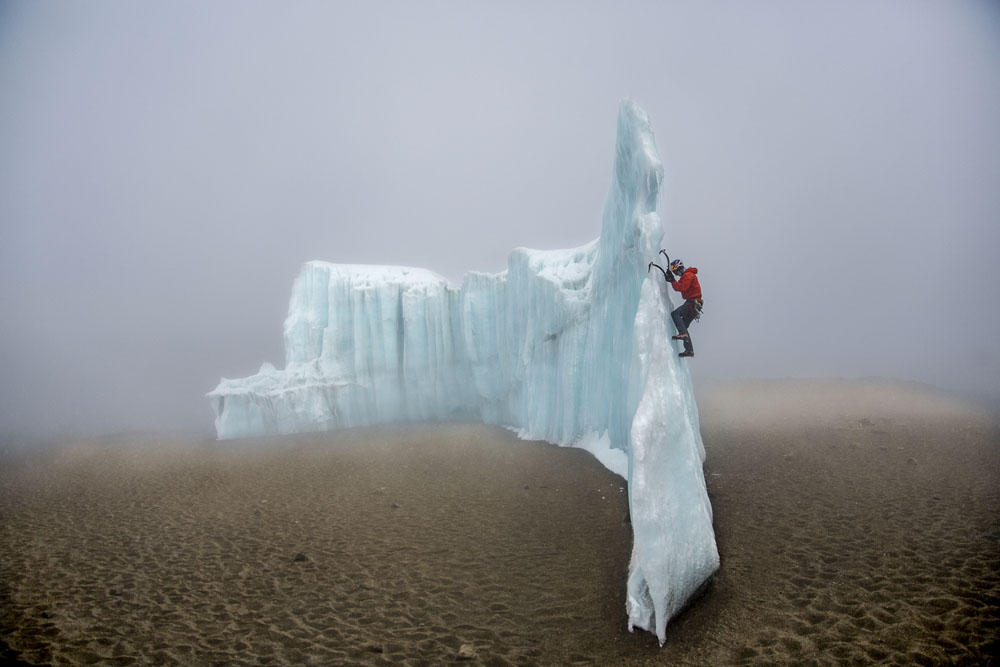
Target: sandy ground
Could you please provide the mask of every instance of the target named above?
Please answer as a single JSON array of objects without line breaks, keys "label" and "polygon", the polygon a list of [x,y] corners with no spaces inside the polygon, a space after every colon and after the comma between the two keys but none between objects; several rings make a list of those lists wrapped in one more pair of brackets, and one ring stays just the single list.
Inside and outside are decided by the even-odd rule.
[{"label": "sandy ground", "polygon": [[707,456],[706,473],[723,567],[710,585],[670,626],[663,649],[649,633],[627,633],[623,594],[631,540],[623,482],[582,451],[519,441],[503,430],[474,425],[396,427],[230,443],[137,436],[62,445],[40,453],[7,452],[0,461],[0,658],[36,664],[509,664],[690,665],[717,664],[988,664],[1000,662],[1000,452],[995,421],[924,388],[888,382],[784,382],[727,383],[703,388],[699,398]]}]

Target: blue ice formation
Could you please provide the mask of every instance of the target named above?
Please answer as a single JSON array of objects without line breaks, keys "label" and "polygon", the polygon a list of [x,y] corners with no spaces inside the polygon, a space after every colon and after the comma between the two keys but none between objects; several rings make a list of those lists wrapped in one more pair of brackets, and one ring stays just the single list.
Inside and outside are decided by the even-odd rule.
[{"label": "blue ice formation", "polygon": [[517,249],[510,253],[507,270],[499,274],[471,273],[457,289],[440,276],[423,269],[307,263],[295,283],[284,329],[285,370],[264,363],[258,375],[236,380],[224,379],[209,396],[216,413],[219,439],[335,429],[379,423],[473,418],[517,430],[522,437],[587,448],[611,469],[627,479],[634,540],[627,587],[628,625],[654,632],[663,644],[667,622],[718,568],[719,561],[703,472],[704,451],[689,371],[672,343],[671,300],[660,272],[647,273],[647,262],[655,260],[664,233],[657,210],[663,171],[647,114],[627,99],[619,109],[614,172],[599,239],[576,249],[547,251]]}]

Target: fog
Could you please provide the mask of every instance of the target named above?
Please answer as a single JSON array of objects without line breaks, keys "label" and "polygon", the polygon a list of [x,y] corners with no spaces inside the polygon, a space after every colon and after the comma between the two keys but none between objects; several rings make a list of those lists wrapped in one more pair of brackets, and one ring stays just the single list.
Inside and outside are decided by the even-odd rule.
[{"label": "fog", "polygon": [[881,376],[926,382],[975,399],[1000,403],[1000,298],[1000,4],[901,0],[876,3],[569,2],[169,3],[0,3],[0,439],[151,429],[212,431],[212,412],[204,396],[221,378],[252,375],[265,360],[282,366],[281,331],[293,279],[306,260],[424,266],[458,283],[467,270],[502,271],[512,247],[569,248],[597,237],[611,174],[618,102],[630,96],[649,112],[667,175],[662,206],[668,252],[699,268],[707,313],[693,329],[695,378]]}]

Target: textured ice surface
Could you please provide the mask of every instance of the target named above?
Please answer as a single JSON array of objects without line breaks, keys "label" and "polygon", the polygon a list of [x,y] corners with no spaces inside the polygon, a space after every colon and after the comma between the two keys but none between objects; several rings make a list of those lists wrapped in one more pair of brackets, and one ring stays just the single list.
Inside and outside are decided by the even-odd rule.
[{"label": "textured ice surface", "polygon": [[284,329],[285,370],[264,363],[258,375],[236,380],[225,379],[208,395],[215,409],[218,437],[227,438],[323,430],[388,422],[473,418],[515,429],[522,437],[587,448],[614,472],[627,477],[634,538],[627,593],[628,625],[655,632],[662,643],[667,622],[719,566],[710,508],[702,471],[704,455],[689,371],[671,341],[670,299],[660,272],[647,273],[647,263],[656,257],[663,234],[658,207],[663,171],[646,113],[626,99],[619,110],[614,171],[599,239],[578,249],[547,251],[516,249],[509,256],[507,271],[498,274],[470,273],[458,289],[436,274],[422,269],[307,263],[295,283]]}]

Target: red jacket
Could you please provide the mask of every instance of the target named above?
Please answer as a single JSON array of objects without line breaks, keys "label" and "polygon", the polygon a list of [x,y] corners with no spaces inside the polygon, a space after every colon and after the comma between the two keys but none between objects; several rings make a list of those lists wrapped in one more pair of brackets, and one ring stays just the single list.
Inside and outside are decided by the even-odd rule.
[{"label": "red jacket", "polygon": [[675,291],[681,292],[681,296],[686,300],[702,298],[702,294],[699,281],[697,277],[698,268],[690,267],[685,269],[681,277],[670,283]]}]

